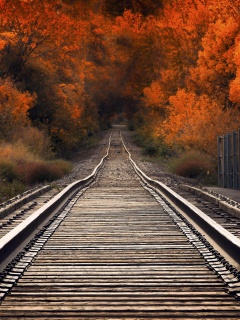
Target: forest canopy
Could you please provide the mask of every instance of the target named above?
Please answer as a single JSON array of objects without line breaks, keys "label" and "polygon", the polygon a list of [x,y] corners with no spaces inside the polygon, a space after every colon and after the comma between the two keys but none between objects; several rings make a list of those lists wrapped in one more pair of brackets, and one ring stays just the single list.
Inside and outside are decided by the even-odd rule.
[{"label": "forest canopy", "polygon": [[54,149],[60,154],[69,150],[74,150],[84,138],[103,128],[107,128],[120,114],[128,120],[136,130],[156,141],[162,141],[169,147],[183,150],[194,149],[214,155],[216,151],[216,136],[239,128],[240,104],[240,0],[176,0],[172,1],[134,0],[129,1],[101,0],[0,0],[0,141],[11,141],[17,129],[33,127],[48,136]]}]

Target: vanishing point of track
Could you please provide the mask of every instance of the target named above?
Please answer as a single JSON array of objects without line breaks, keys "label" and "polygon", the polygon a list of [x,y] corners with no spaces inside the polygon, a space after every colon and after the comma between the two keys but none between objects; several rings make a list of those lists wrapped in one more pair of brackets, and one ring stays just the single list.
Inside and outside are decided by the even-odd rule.
[{"label": "vanishing point of track", "polygon": [[119,132],[115,130],[112,136],[109,153],[96,179],[87,186],[82,187],[73,194],[67,203],[8,266],[2,275],[0,315],[0,319],[147,319],[240,319],[240,303],[231,293],[231,287],[238,296],[238,275],[212,247],[157,193],[143,182],[132,167],[120,138]]}]

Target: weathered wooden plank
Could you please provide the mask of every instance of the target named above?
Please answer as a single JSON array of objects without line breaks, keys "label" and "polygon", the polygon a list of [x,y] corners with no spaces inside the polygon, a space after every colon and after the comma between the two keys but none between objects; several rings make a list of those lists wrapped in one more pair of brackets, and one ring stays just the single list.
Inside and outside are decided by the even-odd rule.
[{"label": "weathered wooden plank", "polygon": [[[208,311],[210,315],[211,314],[220,314],[222,311],[222,315],[227,312],[231,315],[232,314],[237,314],[237,312],[240,312],[240,306],[233,305],[232,307],[221,305],[222,306],[197,305],[179,305],[181,306],[175,305],[153,305],[155,306],[147,305],[134,305],[130,307],[127,305],[111,306],[107,305],[99,306],[99,311],[138,311],[153,312],[160,311],[168,313],[176,314],[180,312],[201,312],[206,315]],[[90,311],[94,311],[95,306],[81,306],[81,310],[79,310],[79,307],[74,305],[64,306],[60,304],[56,306],[53,305],[47,306],[30,305],[32,306],[24,305],[26,306],[8,306],[7,311],[9,312],[20,311],[22,314],[30,312],[49,312],[51,311],[56,312],[65,311],[69,312]],[[4,312],[4,307],[0,309],[0,317]]]}]

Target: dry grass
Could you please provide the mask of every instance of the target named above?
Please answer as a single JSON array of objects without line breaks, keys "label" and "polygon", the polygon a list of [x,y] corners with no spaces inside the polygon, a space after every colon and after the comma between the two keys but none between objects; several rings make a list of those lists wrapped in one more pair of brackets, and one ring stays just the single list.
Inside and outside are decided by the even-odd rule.
[{"label": "dry grass", "polygon": [[170,166],[172,172],[180,176],[186,177],[189,178],[204,178],[214,174],[214,170],[211,158],[206,155],[199,152],[193,151],[186,153],[177,158],[172,162]]},{"label": "dry grass", "polygon": [[0,183],[12,183],[17,182],[25,184],[30,186],[42,182],[50,182],[60,178],[71,170],[72,166],[69,162],[62,160],[52,160],[50,161],[39,158],[41,157],[30,151],[28,147],[21,142],[14,143],[16,144],[4,143],[0,144]]},{"label": "dry grass", "polygon": [[22,181],[28,185],[33,185],[37,183],[47,182],[51,182],[55,180],[59,179],[62,177],[71,170],[71,166],[68,162],[61,160],[57,161],[38,161],[21,164],[17,167],[18,173],[19,176]]},{"label": "dry grass", "polygon": [[28,126],[28,127],[17,128],[17,129],[12,131],[12,135],[11,140],[14,144],[22,145],[20,146],[27,148],[30,154],[41,158],[42,159],[49,159],[53,157],[53,154],[51,148],[51,142],[49,136],[44,131],[40,131],[40,130],[34,127]]}]

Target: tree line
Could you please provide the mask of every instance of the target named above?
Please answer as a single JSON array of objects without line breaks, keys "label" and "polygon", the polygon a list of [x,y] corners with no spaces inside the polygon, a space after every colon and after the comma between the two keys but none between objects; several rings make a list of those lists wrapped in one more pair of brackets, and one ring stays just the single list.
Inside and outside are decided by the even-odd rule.
[{"label": "tree line", "polygon": [[33,127],[49,137],[55,150],[60,153],[75,149],[83,139],[100,129],[105,128],[121,113],[143,135],[157,142],[163,142],[171,148],[184,149],[197,149],[212,155],[216,153],[216,135],[239,128],[240,81],[240,0],[163,0],[159,1],[147,0],[118,1],[96,0],[33,0],[0,0],[0,140],[8,141],[14,138],[18,129]]}]

